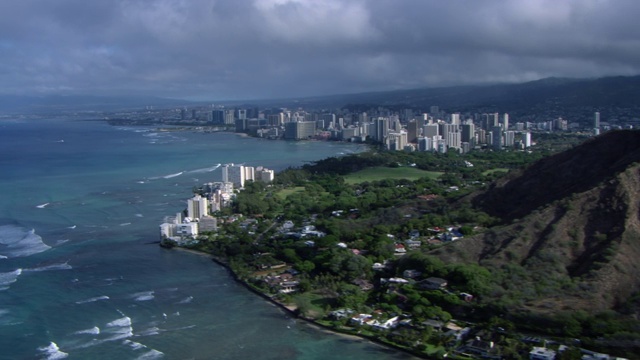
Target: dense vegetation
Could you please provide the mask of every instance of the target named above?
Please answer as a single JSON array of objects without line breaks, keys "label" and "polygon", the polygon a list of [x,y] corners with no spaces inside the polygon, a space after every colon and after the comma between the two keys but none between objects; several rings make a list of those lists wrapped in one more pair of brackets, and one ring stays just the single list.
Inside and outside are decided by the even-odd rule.
[{"label": "dense vegetation", "polygon": [[[209,234],[196,246],[227,262],[237,276],[260,291],[274,296],[284,303],[295,304],[300,314],[336,329],[371,337],[424,355],[441,356],[459,345],[450,333],[435,330],[429,321],[447,323],[453,319],[461,326],[471,326],[474,334],[498,343],[501,356],[523,359],[531,348],[523,344],[516,330],[561,337],[578,338],[590,346],[612,345],[594,340],[608,337],[633,346],[639,335],[636,321],[623,320],[614,312],[590,314],[584,312],[552,311],[545,315],[522,312],[522,305],[528,300],[578,286],[571,283],[554,283],[552,279],[532,279],[522,264],[515,263],[502,267],[485,267],[473,262],[444,262],[432,253],[453,243],[451,236],[469,236],[500,231],[497,219],[461,200],[466,195],[486,188],[490,182],[511,170],[523,168],[544,156],[544,152],[476,152],[465,155],[397,152],[369,152],[324,160],[296,169],[288,169],[278,174],[273,184],[249,183],[237,196],[233,206],[216,215],[227,221],[218,232]],[[347,309],[355,314],[370,313],[381,321],[398,316],[411,322],[392,331],[353,324],[349,317],[331,316],[336,309]],[[424,176],[410,180],[402,177],[360,182],[352,174],[375,167],[384,168],[387,173],[424,170]],[[447,289],[429,289],[423,285],[426,278],[447,279]],[[284,274],[297,285],[294,293],[282,292],[282,283],[274,280]],[[538,281],[537,289],[517,288],[525,279]],[[419,274],[401,283],[389,280],[406,277],[407,271]],[[301,229],[306,226],[313,235],[303,234]],[[570,358],[572,352],[566,352],[562,358]]]}]

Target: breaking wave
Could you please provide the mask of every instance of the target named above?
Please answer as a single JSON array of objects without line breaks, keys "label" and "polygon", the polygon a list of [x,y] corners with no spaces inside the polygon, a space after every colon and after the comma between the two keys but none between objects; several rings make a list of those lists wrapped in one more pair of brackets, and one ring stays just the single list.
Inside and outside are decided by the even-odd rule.
[{"label": "breaking wave", "polygon": [[76,300],[76,304],[82,304],[94,302],[104,300],[108,300],[110,299],[109,296],[97,296],[99,297],[95,297],[83,300],[77,301]]},{"label": "breaking wave", "polygon": [[40,236],[36,234],[33,229],[29,230],[15,225],[2,225],[0,228],[0,245],[5,245],[0,247],[0,255],[11,258],[16,257],[24,257],[43,252],[51,248],[51,247],[45,244]]},{"label": "breaking wave", "polygon": [[62,359],[68,357],[69,354],[61,351],[58,346],[55,342],[50,342],[49,346],[37,348],[44,355],[45,355],[47,360],[53,360]]},{"label": "breaking wave", "polygon": [[147,301],[152,300],[155,298],[154,293],[154,291],[148,291],[146,292],[142,292],[133,294],[132,297],[133,297],[135,301]]},{"label": "breaking wave", "polygon": [[82,330],[74,332],[74,334],[87,334],[96,335],[100,334],[100,329],[96,326],[93,327],[93,328]]}]

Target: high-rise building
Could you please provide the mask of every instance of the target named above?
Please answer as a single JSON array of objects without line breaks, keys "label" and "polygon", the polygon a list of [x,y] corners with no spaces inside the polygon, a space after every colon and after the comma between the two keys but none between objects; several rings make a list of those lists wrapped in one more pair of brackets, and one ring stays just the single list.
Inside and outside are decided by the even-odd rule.
[{"label": "high-rise building", "polygon": [[503,145],[502,138],[502,128],[499,126],[494,126],[491,131],[492,139],[492,146],[495,150],[499,150],[501,149]]},{"label": "high-rise building", "polygon": [[213,109],[211,113],[211,121],[215,124],[224,124],[225,122],[225,111],[221,109]]},{"label": "high-rise building", "polygon": [[226,125],[230,125],[235,124],[234,110],[226,110],[225,113],[224,124]]},{"label": "high-rise building", "polygon": [[387,148],[390,150],[403,150],[407,144],[407,132],[403,131],[397,132],[389,133],[386,140],[387,144]]},{"label": "high-rise building", "polygon": [[[215,182],[224,183],[233,183],[233,187],[238,188],[242,188],[244,184],[247,179],[246,176],[248,172],[245,166],[231,163],[229,164],[224,164],[214,171],[213,176]],[[249,170],[249,174],[253,175],[253,170]]]},{"label": "high-rise building", "polygon": [[235,188],[240,188],[244,187],[245,179],[245,173],[244,166],[238,165],[230,164],[230,166],[223,167],[223,172],[225,168],[227,172],[227,182],[233,183]]},{"label": "high-rise building", "polygon": [[209,203],[207,199],[199,195],[195,195],[195,196],[187,201],[187,216],[193,220],[198,219],[209,214]]},{"label": "high-rise building", "polygon": [[[443,123],[439,123],[439,133],[448,145],[449,146],[458,148],[460,146],[459,127],[458,125]],[[449,135],[452,133],[458,133],[455,135]],[[453,140],[454,144],[451,143]]]},{"label": "high-rise building", "polygon": [[504,145],[507,147],[513,147],[515,144],[515,132],[513,131],[505,131],[504,134]]},{"label": "high-rise building", "polygon": [[600,114],[599,112],[595,112],[594,115],[594,133],[595,135],[599,135],[600,133]]},{"label": "high-rise building", "polygon": [[259,181],[264,181],[262,182],[268,183],[272,182],[274,179],[274,171],[266,168],[258,167],[255,171],[255,179]]},{"label": "high-rise building", "polygon": [[281,124],[280,119],[280,115],[278,114],[271,114],[267,116],[268,125],[273,126],[280,126]]},{"label": "high-rise building", "polygon": [[499,126],[499,113],[490,113],[486,114],[483,114],[482,117],[483,121],[482,122],[483,128],[488,131],[492,131],[493,127],[498,126]]},{"label": "high-rise building", "polygon": [[297,122],[291,122],[285,123],[285,139],[296,140],[308,139],[315,136],[316,130],[316,121],[299,121]]},{"label": "high-rise building", "polygon": [[418,124],[418,128],[422,128],[424,125],[428,123],[428,114],[424,113],[425,114],[420,114],[420,115],[415,117],[416,120]]},{"label": "high-rise building", "polygon": [[483,129],[478,129],[475,143],[480,144],[487,144],[487,135],[485,130]]},{"label": "high-rise building", "polygon": [[389,119],[384,117],[379,117],[374,121],[373,132],[374,130],[373,139],[380,142],[383,142],[387,136],[389,132]]},{"label": "high-rise building", "polygon": [[433,142],[432,138],[423,137],[419,137],[417,142],[418,144],[418,150],[421,151],[432,151],[433,149]]},{"label": "high-rise building", "polygon": [[415,143],[419,134],[418,131],[419,127],[418,126],[418,121],[414,120],[408,122],[407,127],[407,138],[408,142],[413,143]]},{"label": "high-rise building", "polygon": [[503,130],[506,131],[509,129],[509,115],[508,113],[504,113],[503,116]]},{"label": "high-rise building", "polygon": [[525,148],[531,147],[532,143],[531,138],[531,133],[529,132],[523,132],[522,135],[522,141],[524,145]]},{"label": "high-rise building", "polygon": [[472,123],[467,123],[462,125],[461,126],[461,141],[464,142],[469,143],[471,147],[472,146],[475,145],[475,137],[474,124]]},{"label": "high-rise building", "polygon": [[449,148],[460,149],[461,147],[461,134],[456,127],[456,131],[451,131],[447,133],[447,137],[445,140],[448,147]]},{"label": "high-rise building", "polygon": [[423,136],[430,138],[440,135],[439,128],[438,124],[428,124],[423,127]]},{"label": "high-rise building", "polygon": [[451,124],[458,125],[460,125],[460,114],[458,113],[452,113],[451,116]]}]

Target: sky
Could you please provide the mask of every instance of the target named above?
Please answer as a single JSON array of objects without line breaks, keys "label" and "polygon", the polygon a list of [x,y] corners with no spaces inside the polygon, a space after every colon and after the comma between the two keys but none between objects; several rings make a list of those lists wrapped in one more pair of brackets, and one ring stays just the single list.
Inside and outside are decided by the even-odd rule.
[{"label": "sky", "polygon": [[28,95],[43,94],[140,95],[196,100],[268,99],[457,85],[522,82],[549,77],[593,77],[640,74],[640,27],[637,23],[640,1],[634,0],[316,0],[1,0],[0,5],[0,94]]}]

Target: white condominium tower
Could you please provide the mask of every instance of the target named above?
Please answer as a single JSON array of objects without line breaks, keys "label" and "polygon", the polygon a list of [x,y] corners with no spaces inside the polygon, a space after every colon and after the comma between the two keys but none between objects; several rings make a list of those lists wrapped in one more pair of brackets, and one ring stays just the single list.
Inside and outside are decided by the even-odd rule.
[{"label": "white condominium tower", "polygon": [[188,217],[194,220],[209,215],[209,203],[207,198],[204,198],[199,195],[195,195],[194,197],[188,200],[187,209],[187,213]]}]

